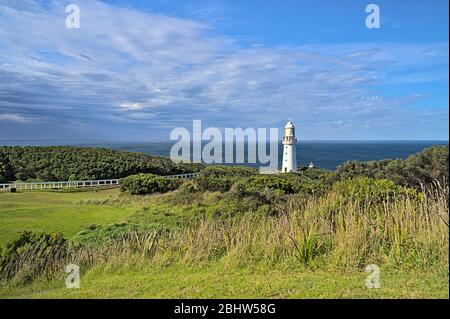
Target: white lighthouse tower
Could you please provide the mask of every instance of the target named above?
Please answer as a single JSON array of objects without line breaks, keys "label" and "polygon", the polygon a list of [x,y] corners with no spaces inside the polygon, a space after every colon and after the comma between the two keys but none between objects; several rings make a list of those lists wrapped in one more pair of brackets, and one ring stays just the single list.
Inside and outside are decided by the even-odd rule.
[{"label": "white lighthouse tower", "polygon": [[283,154],[282,173],[296,172],[297,170],[296,148],[296,144],[297,140],[295,136],[295,127],[291,121],[288,121],[285,127],[284,135],[282,140],[283,148]]}]

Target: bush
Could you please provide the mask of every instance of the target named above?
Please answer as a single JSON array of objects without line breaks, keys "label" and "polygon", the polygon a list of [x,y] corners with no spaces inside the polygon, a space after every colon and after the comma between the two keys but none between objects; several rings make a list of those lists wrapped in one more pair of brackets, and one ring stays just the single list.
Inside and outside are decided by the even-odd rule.
[{"label": "bush", "polygon": [[197,188],[203,191],[207,191],[216,192],[214,191],[224,192],[229,191],[235,182],[241,179],[239,176],[215,177],[208,177],[198,176],[195,181]]},{"label": "bush", "polygon": [[156,193],[157,192],[162,193],[177,189],[180,185],[181,181],[177,179],[171,179],[164,177],[152,174],[143,174],[141,173],[124,178],[121,182],[121,191],[124,192],[135,195],[140,195]]},{"label": "bush", "polygon": [[250,176],[259,174],[258,169],[249,167],[241,166],[227,166],[215,165],[213,166],[208,166],[200,171],[199,176],[202,177],[212,177],[217,178],[215,177],[236,176]]},{"label": "bush", "polygon": [[198,176],[195,181],[196,186],[203,191],[213,191],[225,192],[230,190],[234,183],[240,180],[244,177],[252,176],[258,174],[258,170],[255,168],[236,166],[218,166],[209,166],[201,170]]},{"label": "bush", "polygon": [[179,188],[181,192],[186,193],[194,193],[198,191],[198,190],[195,183],[193,181],[187,180],[188,181],[184,181]]},{"label": "bush", "polygon": [[34,233],[27,231],[20,234],[18,238],[7,244],[6,248],[2,250],[0,258],[0,274],[3,279],[9,279],[18,275],[20,270],[22,276],[22,280],[28,281],[37,276],[44,273],[54,271],[59,264],[59,261],[65,258],[67,253],[68,244],[61,234]]},{"label": "bush", "polygon": [[304,178],[306,178],[312,181],[317,181],[322,182],[326,180],[332,175],[332,171],[324,169],[313,167],[315,168],[307,168],[302,172],[300,176]]},{"label": "bush", "polygon": [[376,179],[365,177],[359,177],[337,182],[332,186],[332,193],[337,196],[346,203],[351,202],[378,204],[387,201],[399,199],[403,200],[407,198],[414,200],[421,200],[421,195],[414,189],[396,185],[393,181],[386,179]]},{"label": "bush", "polygon": [[303,180],[296,174],[283,174],[279,175],[262,175],[252,176],[248,178],[239,180],[232,188],[243,194],[251,194],[255,192],[263,192],[268,190],[272,191],[277,190],[285,194],[291,194],[298,193],[311,194],[320,188],[320,184],[308,182]]},{"label": "bush", "polygon": [[405,160],[387,160],[363,162],[350,161],[338,166],[333,176],[333,180],[342,180],[358,176],[363,176],[381,179],[389,179],[400,185],[408,187],[412,187],[420,190],[424,185],[427,189],[436,181],[443,185],[448,182],[449,174],[449,153],[448,146],[433,146],[418,153],[410,156]]}]

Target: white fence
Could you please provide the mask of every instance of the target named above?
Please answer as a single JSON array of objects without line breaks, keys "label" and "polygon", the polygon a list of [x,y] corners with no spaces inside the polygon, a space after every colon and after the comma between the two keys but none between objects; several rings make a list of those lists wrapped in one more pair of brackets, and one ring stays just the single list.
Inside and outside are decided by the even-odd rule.
[{"label": "white fence", "polygon": [[9,190],[13,188],[20,190],[25,190],[48,189],[68,188],[85,187],[91,187],[106,186],[119,185],[119,179],[109,179],[107,180],[98,180],[76,181],[68,181],[46,182],[40,182],[20,183],[16,183],[0,184],[0,190]]},{"label": "white fence", "polygon": [[[109,186],[120,185],[119,179],[107,179],[105,180],[96,180],[74,181],[66,181],[44,182],[17,183],[12,183],[0,184],[0,191],[9,190],[14,188],[18,190],[54,189],[65,188],[90,187]],[[189,179],[197,177],[198,173],[188,173],[186,174],[168,175],[164,177],[170,178],[185,179]]]}]

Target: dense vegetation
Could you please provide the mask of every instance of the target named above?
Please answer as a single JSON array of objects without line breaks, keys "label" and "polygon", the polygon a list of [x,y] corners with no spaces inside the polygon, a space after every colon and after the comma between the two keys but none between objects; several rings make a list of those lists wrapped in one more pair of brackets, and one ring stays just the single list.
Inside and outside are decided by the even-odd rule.
[{"label": "dense vegetation", "polygon": [[216,166],[209,166],[200,171],[199,175],[196,179],[195,183],[198,189],[204,191],[217,191],[224,192],[229,191],[233,184],[242,178],[259,174],[256,168],[229,166],[222,166],[218,165]]},{"label": "dense vegetation", "polygon": [[202,170],[194,182],[198,190],[205,191],[216,191],[225,192],[231,190],[233,186],[235,191],[250,192],[268,190],[278,190],[284,193],[306,193],[310,194],[322,187],[321,185],[330,174],[330,172],[322,169],[307,169],[300,174],[266,175],[260,175],[257,169],[248,167],[230,166],[208,166]]},{"label": "dense vegetation", "polygon": [[343,179],[362,175],[368,177],[389,179],[400,185],[421,189],[423,187],[427,187],[431,184],[437,182],[443,185],[449,182],[449,151],[448,146],[434,146],[416,154],[410,156],[405,160],[400,159],[363,162],[350,161],[345,163],[337,168],[334,175],[334,179]]},{"label": "dense vegetation", "polygon": [[158,175],[139,173],[141,174],[132,175],[122,179],[121,184],[121,191],[134,195],[152,194],[153,193],[162,192],[162,193],[177,189],[180,186],[181,182],[179,179],[170,178],[166,178]]},{"label": "dense vegetation", "polygon": [[[272,270],[362,272],[369,263],[379,265],[384,272],[400,270],[444,274],[448,282],[449,219],[448,210],[448,147],[433,147],[406,159],[362,163],[352,162],[342,165],[334,172],[318,169],[307,169],[298,174],[259,175],[254,168],[222,166],[209,166],[203,169],[195,180],[171,180],[151,174],[136,174],[122,180],[122,193],[106,199],[82,201],[80,205],[95,204],[102,208],[135,207],[135,211],[118,223],[106,225],[90,225],[65,242],[56,242],[57,236],[25,234],[4,249],[0,261],[0,277],[9,282],[26,282],[31,278],[63,276],[56,270],[69,263],[83,264],[83,269],[103,269],[106,264],[114,268],[118,265],[150,265],[155,267],[213,265],[226,265],[227,269],[234,269],[268,267]],[[49,260],[57,260],[50,268],[33,266]],[[35,255],[30,251],[45,251],[44,255]],[[129,194],[150,194],[146,196],[135,196]]]},{"label": "dense vegetation", "polygon": [[165,175],[195,172],[201,169],[203,165],[184,163],[173,163],[169,158],[150,156],[145,154],[98,148],[64,146],[48,147],[15,147],[0,147],[0,181],[31,180],[47,181],[105,179],[120,178],[139,173],[151,173],[161,175]]},{"label": "dense vegetation", "polygon": [[[437,191],[438,197],[420,197],[415,190],[401,187],[386,181],[362,177],[339,182],[331,189],[322,195],[305,198],[299,194],[285,194],[280,197],[266,197],[266,203],[259,207],[270,207],[272,211],[254,208],[251,203],[244,212],[233,211],[234,205],[227,205],[240,197],[231,190],[225,193],[194,192],[190,194],[180,190],[171,193],[125,199],[124,205],[130,205],[135,200],[144,209],[131,216],[125,224],[103,227],[90,227],[77,235],[70,245],[58,241],[49,235],[24,235],[4,249],[0,270],[2,278],[21,284],[42,276],[63,276],[64,264],[75,263],[87,269],[107,263],[155,265],[159,267],[170,265],[199,265],[225,263],[230,267],[240,267],[269,266],[273,269],[308,269],[336,271],[363,271],[367,264],[378,264],[385,271],[402,269],[429,272],[448,273],[448,186]],[[147,227],[159,208],[166,219],[175,218],[173,211],[178,208],[193,212],[190,221],[168,229],[166,222],[159,227]],[[203,215],[201,211],[215,210],[231,212],[229,218]],[[358,188],[356,194],[349,193],[356,184]],[[151,206],[155,201],[169,205]],[[44,268],[46,261],[50,266]]]}]

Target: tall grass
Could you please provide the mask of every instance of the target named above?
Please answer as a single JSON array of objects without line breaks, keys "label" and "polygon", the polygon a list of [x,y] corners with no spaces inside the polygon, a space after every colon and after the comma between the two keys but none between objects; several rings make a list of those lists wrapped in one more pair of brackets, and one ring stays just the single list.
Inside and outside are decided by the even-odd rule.
[{"label": "tall grass", "polygon": [[278,215],[272,216],[248,212],[241,217],[224,220],[207,218],[195,220],[183,228],[170,231],[130,232],[96,249],[91,249],[81,246],[62,245],[46,255],[45,262],[32,253],[33,247],[13,258],[2,268],[2,276],[9,278],[25,274],[37,275],[62,272],[68,262],[83,265],[84,269],[117,260],[121,263],[151,263],[162,265],[178,263],[195,265],[222,262],[232,266],[251,266],[262,264],[278,267],[295,267],[315,269],[331,269],[341,271],[351,271],[364,268],[367,264],[377,264],[386,268],[448,271],[449,240],[448,213],[448,186],[436,185],[432,192],[418,196],[412,193],[393,195],[376,202],[372,198],[364,197],[345,201],[345,195],[333,190],[321,197],[310,197],[307,201],[303,196],[289,195],[284,202],[277,204]]}]

